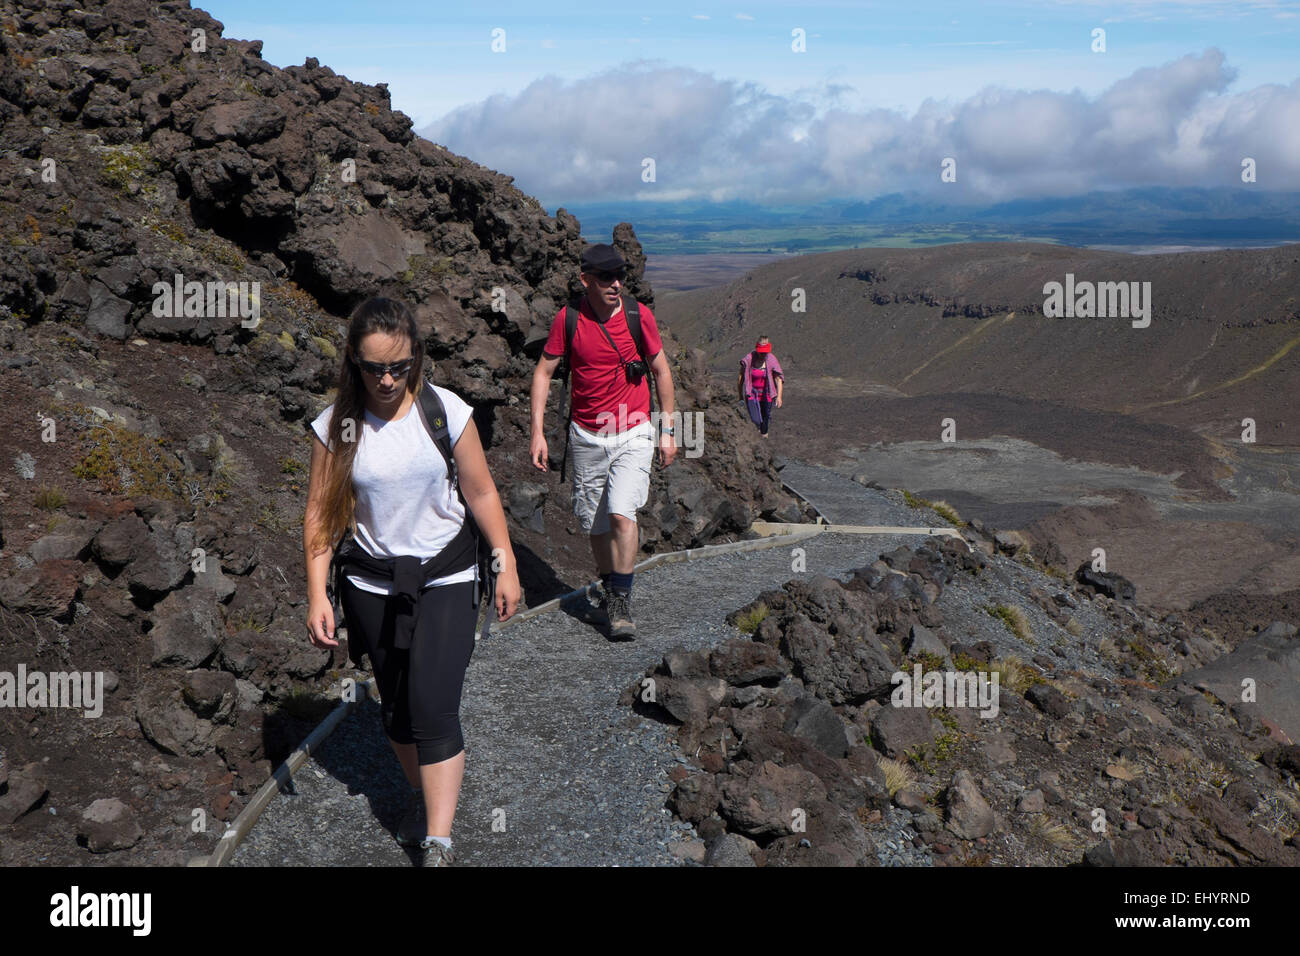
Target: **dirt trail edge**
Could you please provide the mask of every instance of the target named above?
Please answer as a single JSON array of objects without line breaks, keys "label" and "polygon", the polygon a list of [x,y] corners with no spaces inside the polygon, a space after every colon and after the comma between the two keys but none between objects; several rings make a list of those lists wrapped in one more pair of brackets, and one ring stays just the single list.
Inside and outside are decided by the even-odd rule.
[{"label": "dirt trail edge", "polygon": [[[631,643],[610,643],[596,628],[563,611],[553,611],[493,634],[476,648],[467,673],[461,715],[466,741],[466,773],[453,833],[459,862],[468,865],[681,865],[671,846],[696,837],[692,826],[675,820],[663,804],[671,786],[666,772],[686,759],[675,746],[674,728],[629,712],[617,702],[620,692],[673,647],[706,648],[739,634],[723,618],[764,591],[795,577],[823,574],[843,578],[884,551],[918,540],[913,536],[827,534],[790,545],[660,566],[638,573],[633,599],[639,637]],[[272,802],[229,863],[233,866],[412,865],[414,855],[395,844],[393,835],[404,806],[406,784],[384,738],[376,703],[366,699],[349,714]],[[845,523],[918,524],[915,512],[888,496],[828,472],[791,462],[783,476],[805,493],[834,498],[834,516]],[[805,549],[806,571],[792,571],[794,546]]]}]

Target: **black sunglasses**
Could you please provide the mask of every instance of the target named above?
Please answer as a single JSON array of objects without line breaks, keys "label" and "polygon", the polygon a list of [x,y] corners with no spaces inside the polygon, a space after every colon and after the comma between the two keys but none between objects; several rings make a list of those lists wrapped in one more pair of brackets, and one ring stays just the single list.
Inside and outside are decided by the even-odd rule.
[{"label": "black sunglasses", "polygon": [[362,371],[381,379],[386,374],[391,374],[395,379],[405,376],[413,365],[414,358],[410,358],[388,365],[367,361],[355,357],[354,361]]},{"label": "black sunglasses", "polygon": [[602,284],[608,284],[616,280],[623,281],[626,274],[624,270],[611,271],[602,270],[590,273],[596,280]]}]

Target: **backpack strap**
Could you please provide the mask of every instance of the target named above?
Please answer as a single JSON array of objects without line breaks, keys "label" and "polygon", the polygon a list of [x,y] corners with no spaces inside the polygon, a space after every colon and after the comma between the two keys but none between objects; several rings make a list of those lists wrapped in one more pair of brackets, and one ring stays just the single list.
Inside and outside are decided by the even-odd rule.
[{"label": "backpack strap", "polygon": [[565,431],[565,445],[561,461],[560,480],[565,481],[567,466],[567,457],[569,441],[569,431],[572,420],[572,395],[570,385],[570,355],[580,313],[577,305],[572,301],[566,305],[564,310],[565,332],[565,349],[562,375],[561,380],[567,396],[567,407]]},{"label": "backpack strap", "polygon": [[485,541],[460,488],[444,403],[431,383],[425,382],[421,390],[418,406],[422,421],[428,433],[445,460],[448,479],[464,509],[465,522],[474,538],[478,571],[473,597],[475,608],[480,604],[480,581],[485,581],[488,606],[483,625],[479,635],[480,639],[488,637],[495,596],[495,578],[491,571],[491,559],[485,562],[483,553]]},{"label": "backpack strap", "polygon": [[[649,396],[650,410],[652,414],[655,407],[655,387],[653,374],[650,370],[641,326],[639,302],[633,297],[627,296],[621,296],[627,324],[637,349],[638,355],[647,367],[647,385]],[[657,433],[654,437],[656,444],[659,437]]]}]

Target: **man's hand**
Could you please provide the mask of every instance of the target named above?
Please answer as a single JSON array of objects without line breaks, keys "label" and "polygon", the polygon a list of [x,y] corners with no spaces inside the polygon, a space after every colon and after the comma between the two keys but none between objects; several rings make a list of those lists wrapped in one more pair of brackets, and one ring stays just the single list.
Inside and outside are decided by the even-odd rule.
[{"label": "man's hand", "polygon": [[659,455],[661,467],[667,467],[671,465],[677,453],[677,447],[673,435],[666,432],[661,432],[659,440]]},{"label": "man's hand", "polygon": [[543,434],[539,431],[533,435],[530,445],[530,457],[534,466],[545,473],[549,468],[549,459],[547,443]]}]

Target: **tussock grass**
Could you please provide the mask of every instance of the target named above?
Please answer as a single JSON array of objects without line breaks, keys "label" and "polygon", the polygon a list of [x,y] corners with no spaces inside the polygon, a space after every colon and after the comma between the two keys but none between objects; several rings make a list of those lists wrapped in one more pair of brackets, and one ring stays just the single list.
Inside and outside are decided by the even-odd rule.
[{"label": "tussock grass", "polygon": [[1076,841],[1069,828],[1059,823],[1054,822],[1044,814],[1035,814],[1027,821],[1027,831],[1031,837],[1061,850],[1072,850],[1077,848]]},{"label": "tussock grass", "polygon": [[1034,644],[1028,620],[1023,611],[1017,607],[1004,604],[997,605],[986,605],[983,609],[992,616],[1002,621],[1010,633],[1027,643]]},{"label": "tussock grass", "polygon": [[899,791],[911,785],[915,778],[908,763],[888,758],[881,757],[878,762],[885,774],[886,786],[891,799]]},{"label": "tussock grass", "polygon": [[1043,678],[1030,668],[1019,658],[1014,655],[1008,655],[989,664],[989,671],[999,673],[999,687],[1005,687],[1017,693],[1022,694],[1035,684],[1046,682]]},{"label": "tussock grass", "polygon": [[966,524],[954,507],[943,501],[932,502],[922,497],[913,494],[904,488],[902,493],[908,506],[917,509],[929,509],[933,511],[950,524],[956,527],[961,527]]},{"label": "tussock grass", "polygon": [[64,506],[67,502],[66,495],[60,490],[53,487],[44,486],[35,494],[34,503],[39,510],[54,511]]}]

